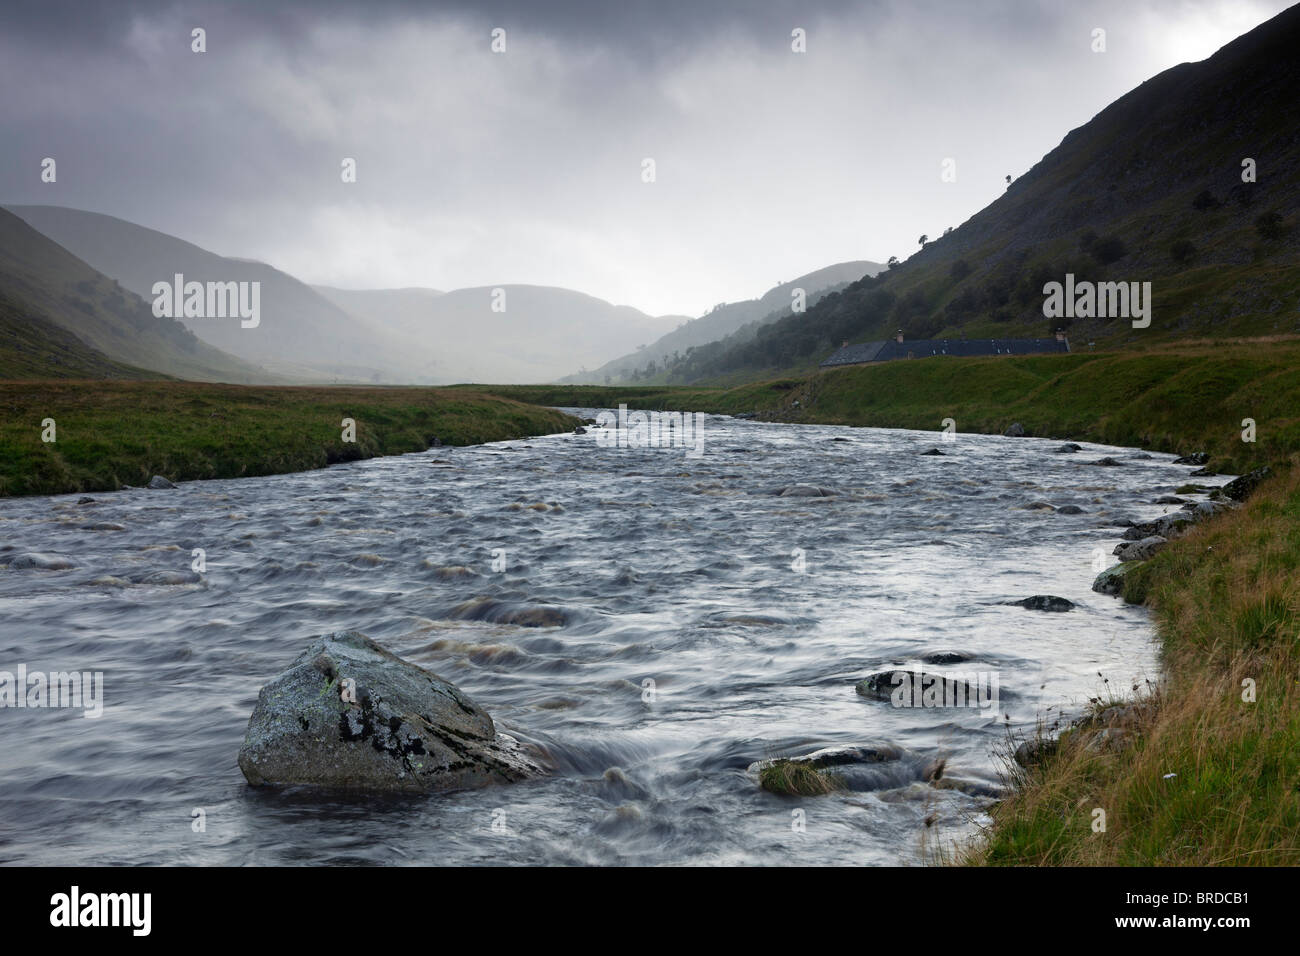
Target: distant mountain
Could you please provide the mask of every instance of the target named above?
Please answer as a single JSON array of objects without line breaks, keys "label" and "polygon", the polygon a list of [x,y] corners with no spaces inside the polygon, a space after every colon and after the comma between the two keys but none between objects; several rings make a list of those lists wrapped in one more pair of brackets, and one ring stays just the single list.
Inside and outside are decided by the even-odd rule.
[{"label": "distant mountain", "polygon": [[[346,290],[308,285],[262,262],[216,255],[184,240],[107,215],[54,206],[11,206],[9,210],[95,268],[151,302],[153,285],[182,273],[186,282],[260,282],[260,322],[256,328],[243,328],[237,319],[180,318],[201,339],[277,374],[298,380],[438,384],[470,381],[520,383],[552,381],[581,364],[597,364],[635,344],[652,341],[685,318],[677,316],[656,317],[567,289],[522,285],[461,289],[445,293],[427,289]],[[504,301],[505,311],[494,311],[493,304]],[[504,300],[494,296],[497,288],[504,290]]]},{"label": "distant mountain", "polygon": [[701,317],[689,320],[644,348],[608,362],[593,371],[570,375],[563,382],[574,384],[604,384],[607,378],[612,383],[631,381],[637,372],[660,366],[675,355],[684,355],[690,350],[728,337],[744,328],[791,314],[794,290],[803,288],[806,299],[805,305],[810,306],[828,291],[883,270],[883,265],[868,261],[850,261],[829,266],[776,286],[759,298],[719,305]]},{"label": "distant mountain", "polygon": [[281,376],[307,381],[369,381],[396,383],[427,380],[419,362],[408,360],[404,343],[382,329],[344,311],[304,283],[262,262],[220,256],[173,236],[105,215],[56,206],[9,206],[10,211],[96,269],[152,304],[154,283],[182,274],[186,282],[260,282],[260,321],[256,328],[244,328],[237,319],[179,317],[182,322],[204,341]]},{"label": "distant mountain", "polygon": [[544,383],[554,381],[577,366],[597,364],[635,344],[653,341],[686,317],[677,316],[652,317],[630,306],[617,306],[580,292],[556,287],[502,284],[440,292],[421,288],[353,291],[318,286],[315,290],[338,306],[408,341],[408,353],[428,356],[427,368],[438,382]]},{"label": "distant mountain", "polygon": [[158,378],[157,373],[191,379],[240,383],[269,380],[268,373],[202,342],[176,320],[154,317],[151,306],[37,231],[15,215],[0,209],[0,378]]},{"label": "distant mountain", "polygon": [[[898,267],[829,295],[806,313],[772,323],[747,340],[705,347],[673,366],[667,382],[725,381],[808,369],[846,342],[885,339],[901,328],[909,338],[1042,337],[1063,326],[1076,343],[1137,346],[1182,338],[1297,334],[1300,329],[1300,96],[1300,7],[1292,7],[1199,63],[1178,65],[1145,82],[1074,131],[999,198],[955,230],[932,241]],[[1045,284],[1064,281],[1068,272],[1079,282],[1151,282],[1151,326],[1135,329],[1129,316],[1044,317]]]}]

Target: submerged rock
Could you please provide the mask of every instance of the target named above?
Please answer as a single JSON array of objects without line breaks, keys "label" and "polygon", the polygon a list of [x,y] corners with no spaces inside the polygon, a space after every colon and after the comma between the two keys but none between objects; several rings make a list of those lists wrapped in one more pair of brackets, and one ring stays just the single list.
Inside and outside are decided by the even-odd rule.
[{"label": "submerged rock", "polygon": [[1122,462],[1108,456],[1090,463],[1097,466],[1112,467],[1122,467]]},{"label": "submerged rock", "polygon": [[928,450],[920,453],[923,456],[942,456],[946,454],[937,447],[933,447]]},{"label": "submerged rock", "polygon": [[[856,693],[869,699],[915,707],[946,707],[986,709],[991,705],[991,692],[998,690],[987,686],[976,687],[964,680],[937,672],[922,671],[900,668],[873,674],[855,684]],[[1010,696],[1002,690],[1002,696]]]},{"label": "submerged rock", "polygon": [[67,570],[75,568],[76,564],[70,560],[60,556],[41,553],[22,553],[7,560],[9,567],[15,570]]},{"label": "submerged rock", "polygon": [[1086,510],[1076,505],[1065,505],[1057,509],[1058,514],[1070,515],[1087,514]]},{"label": "submerged rock", "polygon": [[1208,463],[1209,459],[1208,453],[1204,452],[1198,452],[1177,458],[1171,463],[1181,465],[1191,465],[1202,466]]},{"label": "submerged rock", "polygon": [[1054,449],[1054,453],[1063,454],[1075,453],[1082,450],[1081,446],[1076,443],[1068,442]]},{"label": "submerged rock", "polygon": [[920,781],[940,778],[943,765],[914,753],[886,744],[877,746],[844,746],[827,748],[802,756],[765,760],[749,765],[748,770],[758,776],[760,786],[773,793],[804,796],[821,795],[839,790],[870,791],[898,788]]},{"label": "submerged rock", "polygon": [[1006,605],[1017,606],[1032,610],[1052,612],[1066,612],[1071,610],[1076,606],[1073,602],[1057,596],[1049,595],[1036,595],[1020,600],[1001,602]]},{"label": "submerged rock", "polygon": [[458,688],[435,674],[396,656],[357,631],[344,631],[317,637],[285,672],[261,689],[237,761],[250,785],[305,785],[349,789],[427,792],[461,789],[520,780],[543,772],[514,738],[497,732],[490,716]]},{"label": "submerged rock", "polygon": [[842,494],[838,489],[801,483],[773,490],[772,494],[783,497],[833,497]]},{"label": "submerged rock", "polygon": [[129,579],[134,583],[145,585],[174,586],[199,583],[203,580],[200,574],[191,570],[184,571],[166,570],[156,570],[156,571],[131,575]]},{"label": "submerged rock", "polygon": [[936,651],[923,654],[920,659],[925,664],[948,665],[962,663],[975,660],[975,655],[962,651]]}]

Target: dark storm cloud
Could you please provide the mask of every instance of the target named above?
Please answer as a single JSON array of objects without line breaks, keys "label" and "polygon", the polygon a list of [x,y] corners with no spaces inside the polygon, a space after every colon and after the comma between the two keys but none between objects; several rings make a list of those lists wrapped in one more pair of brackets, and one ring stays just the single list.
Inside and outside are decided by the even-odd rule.
[{"label": "dark storm cloud", "polygon": [[[955,225],[1002,192],[1004,174],[1020,174],[1107,103],[1163,68],[1203,55],[1286,6],[1279,0],[1221,4],[1213,0],[1104,0],[1085,6],[1043,2],[781,2],[774,0],[615,2],[226,2],[106,2],[5,2],[0,15],[0,201],[67,205],[118,215],[228,254],[261,258],[311,281],[353,286],[414,285],[449,287],[514,281],[565,285],[651,311],[697,313],[720,300],[741,298],[834,261],[908,255],[920,235]],[[1110,51],[1098,57],[1088,49],[1091,29],[1108,28]],[[508,54],[491,54],[488,34],[497,25],[508,30]],[[357,158],[359,182],[344,187],[338,173],[343,157]],[[190,51],[190,29],[205,28],[209,50],[200,57]],[[58,184],[39,181],[43,157],[58,160]],[[940,183],[939,162],[956,157],[959,181]],[[790,31],[807,29],[807,54],[792,53]],[[658,164],[655,184],[640,181],[645,157]]]}]

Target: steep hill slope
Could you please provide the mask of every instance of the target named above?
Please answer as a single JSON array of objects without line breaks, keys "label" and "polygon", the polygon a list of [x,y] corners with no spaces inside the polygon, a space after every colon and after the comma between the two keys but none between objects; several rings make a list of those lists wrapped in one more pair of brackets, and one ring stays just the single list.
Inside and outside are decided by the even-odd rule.
[{"label": "steep hill slope", "polygon": [[200,339],[279,375],[300,380],[411,381],[417,379],[418,364],[404,360],[402,343],[378,328],[345,312],[302,282],[264,263],[217,255],[181,239],[110,216],[70,208],[50,206],[10,206],[9,210],[98,270],[151,303],[153,284],[183,274],[185,281],[260,282],[260,321],[256,328],[243,328],[237,319],[179,318]]},{"label": "steep hill slope", "polygon": [[0,380],[18,381],[29,380],[117,378],[131,379],[158,378],[159,374],[112,361],[102,353],[88,346],[74,335],[25,302],[13,300],[0,290]]},{"label": "steep hill slope", "polygon": [[[811,367],[844,342],[884,338],[901,327],[909,337],[1042,335],[1064,325],[1074,341],[1134,347],[1191,336],[1250,336],[1300,333],[1300,232],[1295,211],[1300,204],[1300,22],[1300,7],[1294,7],[1229,44],[1205,61],[1173,67],[1125,95],[1065,139],[998,199],[954,231],[934,241],[899,266],[827,297],[803,316],[791,316],[763,329],[753,340],[699,350],[674,368],[671,381],[697,381]],[[1150,282],[1153,302],[1150,328],[1134,329],[1128,317],[1045,318],[1043,285],[1069,274],[1082,281]],[[1247,158],[1255,162],[1255,182],[1242,181]]]},{"label": "steep hill slope", "polygon": [[202,342],[176,320],[155,317],[149,304],[94,269],[14,215],[0,209],[0,310],[5,324],[4,373],[12,377],[142,377],[145,369],[178,377],[209,381],[244,382],[271,380],[266,372]]}]

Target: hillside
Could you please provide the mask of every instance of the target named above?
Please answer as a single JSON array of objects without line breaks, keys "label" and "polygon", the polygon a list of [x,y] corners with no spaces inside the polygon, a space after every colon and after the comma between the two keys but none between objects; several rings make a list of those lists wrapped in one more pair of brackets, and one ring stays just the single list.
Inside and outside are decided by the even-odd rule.
[{"label": "hillside", "polygon": [[[1256,336],[1300,332],[1300,239],[1296,211],[1300,203],[1300,57],[1300,7],[1294,7],[1227,45],[1205,61],[1177,66],[1145,82],[1077,129],[986,209],[875,279],[864,279],[828,296],[802,316],[790,316],[762,329],[753,339],[706,346],[671,368],[668,382],[715,381],[809,369],[843,343],[885,338],[901,327],[910,338],[1041,336],[1065,326],[1077,348],[1091,341],[1110,347],[1140,347],[1190,336]],[[1128,318],[1045,318],[1043,286],[1071,272],[1080,281],[1152,282],[1151,327],[1135,330]],[[1256,182],[1243,182],[1243,159],[1256,161]],[[933,224],[917,223],[918,234]]]},{"label": "hillside", "polygon": [[238,320],[180,317],[180,321],[202,340],[284,378],[318,381],[342,380],[395,382],[425,380],[417,363],[405,361],[402,343],[381,330],[343,311],[307,285],[264,263],[217,255],[181,239],[110,216],[56,206],[12,206],[7,208],[40,232],[151,304],[153,283],[172,280],[178,272],[188,281],[260,281],[260,320],[257,328],[243,328]]},{"label": "hillside", "polygon": [[654,370],[665,363],[677,361],[690,350],[726,338],[747,328],[751,338],[758,325],[775,320],[790,313],[793,289],[802,288],[806,294],[806,305],[811,305],[827,292],[885,269],[883,265],[867,261],[852,261],[831,265],[776,286],[758,298],[732,303],[722,303],[701,317],[686,322],[647,346],[606,363],[593,371],[569,376],[561,381],[573,384],[598,384],[654,377]]},{"label": "hillside", "polygon": [[178,321],[155,317],[149,304],[100,273],[10,213],[0,209],[0,322],[6,335],[0,348],[0,375],[11,378],[112,377],[135,378],[163,375],[210,381],[245,382],[269,379],[265,372],[200,341]]},{"label": "hillside", "polygon": [[188,328],[203,340],[280,376],[302,381],[443,384],[466,380],[522,382],[551,380],[573,370],[574,364],[599,364],[633,344],[653,340],[681,321],[683,316],[654,317],[568,289],[504,284],[506,311],[493,311],[493,287],[466,288],[444,293],[420,288],[361,290],[312,287],[264,263],[217,255],[179,238],[106,215],[55,206],[11,206],[10,211],[123,286],[152,302],[152,285],[182,273],[186,281],[261,282],[261,318],[257,328],[242,328],[240,322],[182,317]]},{"label": "hillside", "polygon": [[158,377],[156,373],[115,362],[100,352],[88,346],[69,331],[23,301],[15,301],[0,291],[0,380],[21,381],[25,380],[118,378],[135,379]]}]

